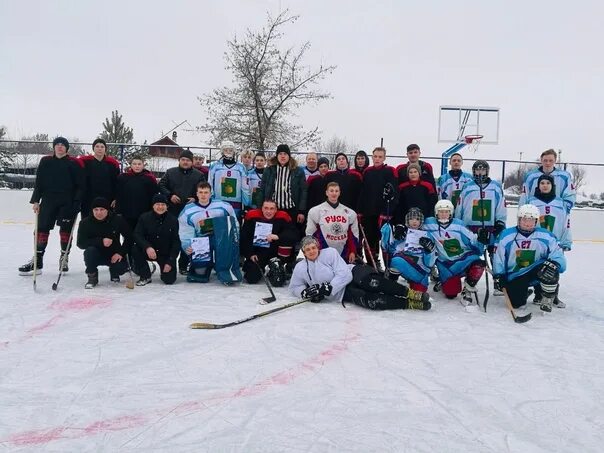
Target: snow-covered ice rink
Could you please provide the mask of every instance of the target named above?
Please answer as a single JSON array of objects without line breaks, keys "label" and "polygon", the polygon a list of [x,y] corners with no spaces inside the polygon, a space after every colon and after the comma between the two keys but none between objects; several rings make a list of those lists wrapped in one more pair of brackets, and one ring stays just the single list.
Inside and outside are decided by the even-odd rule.
[{"label": "snow-covered ice rink", "polygon": [[[110,283],[107,268],[101,268],[99,287],[84,291],[85,276],[81,250],[73,249],[69,269],[56,292],[50,289],[58,274],[58,230],[52,232],[43,273],[38,280],[38,293],[33,293],[31,278],[18,276],[16,268],[31,257],[33,218],[28,200],[32,192],[0,191],[1,294],[0,299],[0,446],[3,452],[64,452],[350,452],[601,452],[604,441],[604,211],[577,211],[573,213],[574,250],[568,254],[569,270],[562,276],[561,297],[569,307],[544,316],[535,312],[530,323],[515,325],[501,298],[491,296],[487,313],[469,313],[456,301],[446,301],[437,294],[431,312],[403,311],[372,312],[350,305],[306,303],[232,328],[212,331],[188,329],[191,321],[228,322],[274,307],[257,304],[268,293],[263,285],[240,285],[231,289],[218,284],[188,284],[181,275],[173,287],[158,282],[132,290]],[[295,300],[283,289],[277,289],[278,305]],[[484,291],[484,279],[479,283],[480,297]]]}]

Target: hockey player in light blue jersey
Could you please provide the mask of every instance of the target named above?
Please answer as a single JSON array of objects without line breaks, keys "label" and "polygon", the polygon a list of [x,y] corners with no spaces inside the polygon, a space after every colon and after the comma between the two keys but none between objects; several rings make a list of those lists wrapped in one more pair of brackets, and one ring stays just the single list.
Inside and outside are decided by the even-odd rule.
[{"label": "hockey player in light blue jersey", "polygon": [[[563,200],[555,195],[555,185],[554,178],[550,175],[543,174],[538,178],[538,183],[533,196],[529,199],[529,203],[536,206],[539,210],[540,216],[539,221],[539,225],[543,228],[551,232],[558,240],[563,251],[570,251],[572,247],[572,238],[570,224],[570,217],[566,210],[565,204]],[[541,301],[541,292],[538,284],[535,288],[535,296],[533,303],[539,305]],[[553,305],[558,308],[565,308],[566,304],[556,294]]]},{"label": "hockey player in light blue jersey", "polygon": [[473,179],[467,182],[461,192],[459,202],[455,211],[455,217],[463,222],[472,232],[477,233],[480,242],[488,246],[490,255],[492,255],[493,245],[498,234],[504,229],[507,215],[503,191],[500,184],[489,177],[489,165],[486,161],[478,160],[472,166]]},{"label": "hockey player in light blue jersey", "polygon": [[419,208],[411,208],[405,216],[405,224],[392,225],[385,223],[381,229],[381,244],[385,256],[390,256],[390,275],[394,277],[401,275],[408,283],[411,289],[424,292],[428,290],[428,282],[431,269],[434,265],[436,260],[435,242],[430,233],[421,229],[425,218]]},{"label": "hockey player in light blue jersey", "polygon": [[[468,229],[461,220],[453,218],[453,204],[448,200],[439,200],[435,207],[435,217],[427,218],[424,224],[424,229],[429,232],[436,241],[437,258],[436,263],[442,284],[442,291],[447,298],[452,299],[462,292],[462,304],[467,306],[473,304],[472,296],[476,294],[476,286],[482,275],[486,266],[481,257],[484,247],[477,241],[477,236]],[[462,291],[461,276],[465,276],[464,287]]]},{"label": "hockey player in light blue jersey", "polygon": [[221,283],[228,284],[233,283],[242,279],[239,267],[239,232],[237,220],[232,206],[228,203],[218,200],[211,200],[212,194],[210,184],[203,182],[197,185],[197,202],[188,204],[184,207],[179,216],[179,234],[182,250],[191,257],[191,262],[187,276],[187,281],[207,283],[211,272],[214,267]]},{"label": "hockey player in light blue jersey", "polygon": [[519,206],[527,203],[529,198],[532,197],[537,186],[539,177],[544,174],[552,176],[554,180],[556,196],[560,197],[564,202],[567,213],[569,213],[574,206],[576,199],[576,191],[573,183],[571,174],[564,170],[555,168],[557,154],[552,148],[543,152],[540,159],[542,165],[538,168],[528,173],[525,178],[522,188],[522,193],[519,202]]},{"label": "hockey player in light blue jersey", "polygon": [[253,209],[259,209],[262,205],[263,197],[262,192],[260,189],[260,184],[262,180],[262,176],[266,165],[266,158],[264,152],[258,151],[254,158],[254,166],[248,171],[245,184],[246,186],[246,191],[249,195],[249,203],[246,207]]},{"label": "hockey player in light blue jersey", "polygon": [[238,218],[239,218],[244,207],[249,205],[249,193],[246,184],[247,171],[243,164],[237,162],[235,155],[235,146],[231,141],[226,141],[221,144],[222,157],[210,165],[208,179],[213,191],[213,199],[223,201],[229,203],[233,208]]},{"label": "hockey player in light blue jersey", "polygon": [[509,298],[517,316],[525,316],[529,286],[540,285],[542,296],[540,306],[541,310],[550,312],[559,287],[559,274],[566,270],[566,260],[557,240],[553,234],[543,228],[537,226],[540,216],[539,211],[535,205],[527,204],[519,207],[517,226],[505,229],[498,238],[493,264],[493,274],[500,286],[506,289]]},{"label": "hockey player in light blue jersey", "polygon": [[463,171],[462,169],[463,163],[463,159],[460,153],[454,153],[450,158],[451,170],[439,177],[436,183],[437,187],[438,199],[447,199],[451,201],[454,207],[456,207],[462,190],[466,182],[467,182],[473,179],[471,174]]}]

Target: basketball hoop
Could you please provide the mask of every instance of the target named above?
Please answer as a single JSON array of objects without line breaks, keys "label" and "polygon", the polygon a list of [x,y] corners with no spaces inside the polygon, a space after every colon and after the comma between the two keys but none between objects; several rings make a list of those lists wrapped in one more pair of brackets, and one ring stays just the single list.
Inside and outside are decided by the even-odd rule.
[{"label": "basketball hoop", "polygon": [[479,134],[475,134],[477,135],[466,135],[464,138],[466,145],[472,153],[476,153],[477,149],[481,142],[484,136]]}]

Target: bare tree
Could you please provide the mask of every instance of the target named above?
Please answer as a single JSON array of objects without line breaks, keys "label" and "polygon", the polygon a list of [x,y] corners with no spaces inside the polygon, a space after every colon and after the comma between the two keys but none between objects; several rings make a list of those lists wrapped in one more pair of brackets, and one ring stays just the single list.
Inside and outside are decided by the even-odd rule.
[{"label": "bare tree", "polygon": [[278,44],[284,33],[284,27],[296,21],[299,16],[292,15],[286,10],[273,18],[269,13],[267,23],[260,31],[247,30],[242,40],[235,37],[227,42],[227,49],[225,53],[226,69],[233,74],[234,87],[222,87],[198,98],[207,113],[207,122],[198,130],[210,134],[212,143],[216,145],[225,140],[231,140],[242,146],[264,150],[280,143],[289,143],[291,148],[314,143],[318,137],[318,128],[304,130],[302,126],[293,124],[290,120],[301,106],[329,98],[331,94],[317,90],[316,85],[334,70],[336,66],[322,66],[311,68],[303,63],[310,46],[308,41],[298,48],[279,49]]},{"label": "bare tree", "polygon": [[586,175],[586,169],[579,165],[570,165],[569,171],[571,174],[573,183],[578,193],[579,189],[585,185],[587,180]]},{"label": "bare tree", "polygon": [[336,154],[341,152],[346,154],[351,163],[358,148],[358,145],[350,142],[346,139],[334,135],[326,141],[322,141],[316,146],[317,152],[325,156],[330,161],[330,168],[335,168],[335,160]]},{"label": "bare tree", "polygon": [[517,187],[519,191],[521,188],[527,173],[532,169],[526,164],[520,164],[517,169],[506,174],[504,181],[504,187],[506,188]]}]

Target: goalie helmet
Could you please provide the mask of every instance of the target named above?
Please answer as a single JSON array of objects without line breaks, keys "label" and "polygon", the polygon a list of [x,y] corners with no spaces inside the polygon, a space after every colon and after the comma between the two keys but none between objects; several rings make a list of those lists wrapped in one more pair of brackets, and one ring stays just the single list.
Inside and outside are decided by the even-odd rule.
[{"label": "goalie helmet", "polygon": [[540,215],[539,209],[535,206],[531,204],[526,204],[519,207],[517,215],[518,221],[518,225],[520,228],[520,219],[529,219],[534,220],[534,225],[533,230],[536,226],[539,221]]},{"label": "goalie helmet", "polygon": [[[452,202],[448,200],[439,200],[435,206],[435,217],[439,223],[449,223],[453,217],[454,209]],[[448,219],[440,219],[438,215],[439,211],[447,211],[449,214]]]},{"label": "goalie helmet", "polygon": [[420,224],[420,226],[423,224],[424,220],[424,216],[420,209],[414,207],[409,210],[405,217],[405,224],[408,228],[410,226],[409,224],[410,220],[414,219],[419,220]]},{"label": "goalie helmet", "polygon": [[[474,181],[478,184],[484,183],[488,179],[490,167],[487,161],[483,160],[478,160],[473,163],[472,169],[472,173]],[[478,170],[485,170],[484,174],[478,174]]]},{"label": "goalie helmet", "polygon": [[221,143],[220,147],[222,155],[230,159],[233,159],[235,154],[235,145],[232,141],[228,140],[226,140]]}]

